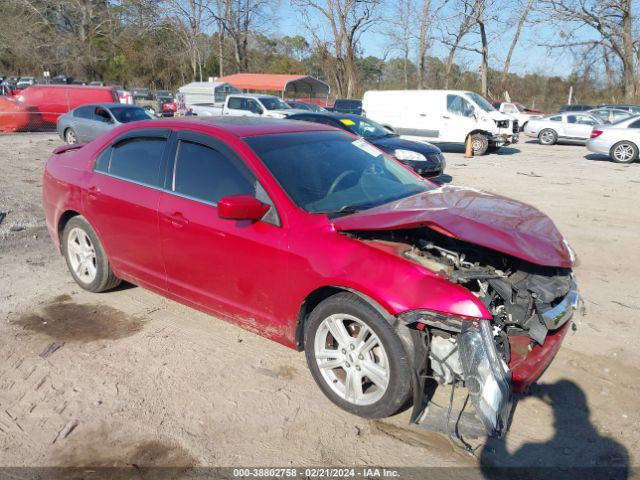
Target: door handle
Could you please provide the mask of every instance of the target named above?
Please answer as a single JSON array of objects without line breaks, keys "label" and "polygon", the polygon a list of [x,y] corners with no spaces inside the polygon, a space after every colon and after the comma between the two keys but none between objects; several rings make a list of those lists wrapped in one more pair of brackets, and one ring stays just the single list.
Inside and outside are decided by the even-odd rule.
[{"label": "door handle", "polygon": [[419,115],[419,116],[424,117],[428,116],[426,115],[428,114],[422,113],[420,114]]},{"label": "door handle", "polygon": [[181,228],[189,223],[188,219],[180,212],[175,212],[171,214],[164,214],[163,216],[164,220],[170,223],[176,228]]},{"label": "door handle", "polygon": [[450,119],[450,117],[448,116],[444,116],[441,118],[446,119]]},{"label": "door handle", "polygon": [[100,190],[97,186],[92,186],[87,189],[87,196],[89,200],[96,200],[98,197],[99,192],[100,194]]}]

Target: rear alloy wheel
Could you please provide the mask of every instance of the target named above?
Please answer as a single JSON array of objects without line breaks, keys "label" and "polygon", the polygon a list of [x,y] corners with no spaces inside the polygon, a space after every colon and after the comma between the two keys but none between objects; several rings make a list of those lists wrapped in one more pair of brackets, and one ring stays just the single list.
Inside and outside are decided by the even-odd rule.
[{"label": "rear alloy wheel", "polygon": [[112,289],[120,284],[121,280],[113,274],[105,252],[93,229],[83,216],[75,216],[68,221],[64,228],[62,235],[62,250],[66,260],[68,268],[74,279],[83,289],[96,293]]},{"label": "rear alloy wheel", "polygon": [[554,130],[550,129],[545,129],[540,132],[538,137],[539,139],[540,144],[545,145],[554,145],[557,141],[557,134]]},{"label": "rear alloy wheel", "polygon": [[473,153],[476,156],[480,156],[486,154],[489,147],[489,140],[486,135],[477,133],[472,135],[471,136],[471,141]]},{"label": "rear alloy wheel", "polygon": [[619,163],[631,163],[635,161],[638,157],[638,147],[634,144],[628,141],[622,141],[617,143],[611,148],[610,152],[610,156],[614,162]]},{"label": "rear alloy wheel", "polygon": [[73,129],[69,128],[65,130],[64,137],[67,144],[74,144],[78,143],[78,140],[76,134]]},{"label": "rear alloy wheel", "polygon": [[313,311],[307,321],[305,335],[305,352],[308,365],[316,383],[330,400],[346,411],[368,418],[382,418],[395,414],[411,397],[411,376],[408,357],[399,337],[390,325],[371,305],[352,293],[344,292],[333,296],[320,303]]}]

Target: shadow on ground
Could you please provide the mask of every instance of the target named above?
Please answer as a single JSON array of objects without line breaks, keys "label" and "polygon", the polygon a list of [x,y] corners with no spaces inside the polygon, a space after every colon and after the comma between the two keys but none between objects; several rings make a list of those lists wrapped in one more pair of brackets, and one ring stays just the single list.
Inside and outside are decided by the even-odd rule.
[{"label": "shadow on ground", "polygon": [[[488,440],[479,456],[483,476],[488,479],[517,479],[564,478],[623,480],[629,478],[629,455],[625,447],[613,438],[601,435],[590,421],[590,412],[584,392],[573,381],[561,380],[556,383],[533,386],[530,396],[547,403],[553,410],[554,422],[554,437],[545,442],[534,442],[526,443],[513,452],[507,451],[506,438]],[[562,472],[564,476],[558,477]]]},{"label": "shadow on ground", "polygon": [[[465,154],[465,146],[461,144],[438,144],[438,146],[443,153],[452,153]],[[510,155],[522,152],[520,149],[509,146],[499,148],[496,152],[489,152],[485,155],[477,158],[489,158],[494,155]]]}]

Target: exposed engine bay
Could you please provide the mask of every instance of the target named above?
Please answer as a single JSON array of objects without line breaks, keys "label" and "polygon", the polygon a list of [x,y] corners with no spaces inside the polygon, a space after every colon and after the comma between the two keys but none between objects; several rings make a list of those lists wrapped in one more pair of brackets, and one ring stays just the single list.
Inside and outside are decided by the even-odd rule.
[{"label": "exposed engine bay", "polygon": [[[394,248],[406,258],[469,290],[485,305],[494,318],[490,322],[482,321],[483,332],[478,331],[476,340],[465,334],[472,322],[444,314],[420,311],[410,313],[402,318],[407,326],[423,331],[428,352],[429,375],[442,385],[463,382],[470,391],[470,377],[479,380],[476,370],[485,357],[495,357],[494,363],[488,362],[484,370],[494,370],[496,382],[484,373],[476,389],[476,411],[488,392],[481,392],[488,382],[496,385],[490,387],[489,397],[499,390],[496,399],[490,399],[496,406],[485,405],[480,408],[490,412],[481,417],[488,431],[501,435],[505,427],[501,422],[501,411],[511,396],[511,345],[513,337],[519,337],[518,345],[525,344],[525,354],[544,344],[548,334],[565,325],[577,303],[578,295],[571,269],[536,265],[500,252],[449,237],[428,228],[349,233],[362,241],[393,242]],[[489,348],[478,347],[483,342],[494,345]]]}]

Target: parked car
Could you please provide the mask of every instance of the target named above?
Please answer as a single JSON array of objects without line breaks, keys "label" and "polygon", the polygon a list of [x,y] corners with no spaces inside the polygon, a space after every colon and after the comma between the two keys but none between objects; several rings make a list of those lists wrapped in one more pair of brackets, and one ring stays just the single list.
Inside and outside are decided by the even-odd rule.
[{"label": "parked car", "polygon": [[412,139],[424,140],[436,143],[452,143],[465,144],[467,137],[471,138],[474,155],[481,155],[518,141],[519,135],[519,126],[517,120],[512,117],[496,111],[494,107],[481,96],[473,92],[452,90],[398,90],[396,91],[368,91],[364,94],[363,107],[368,117],[400,134]]},{"label": "parked car", "polygon": [[90,84],[88,85],[93,86],[105,86],[104,82],[100,81],[92,81],[88,83]]},{"label": "parked car", "polygon": [[22,90],[15,98],[27,105],[34,107],[36,111],[40,113],[44,126],[55,127],[57,120],[59,116],[78,106],[87,104],[100,102],[109,103],[117,101],[117,94],[115,89],[107,87],[97,87],[66,85],[35,85]]},{"label": "parked car", "polygon": [[362,115],[363,108],[363,104],[362,100],[352,99],[336,99],[333,106],[332,111],[342,113],[349,113],[358,115]]},{"label": "parked car", "polygon": [[640,116],[632,116],[634,117],[624,119],[616,123],[608,125],[601,125],[594,128],[591,134],[591,138],[586,142],[587,149],[593,152],[608,155],[615,163],[631,163],[638,160],[640,143]]},{"label": "parked car", "polygon": [[137,87],[133,87],[131,91],[132,91],[133,99],[135,103],[135,101],[146,100],[153,100],[153,96],[151,92],[148,88]]},{"label": "parked car", "polygon": [[220,106],[213,104],[192,104],[189,109],[194,114],[200,116],[262,116],[272,118],[284,118],[289,114],[291,114],[302,111],[293,109],[277,96],[261,94],[230,94],[226,96],[224,104]]},{"label": "parked car", "polygon": [[[352,134],[314,123],[247,118],[135,122],[115,129],[90,144],[58,147],[46,163],[43,181],[43,204],[48,230],[79,286],[94,293],[112,289],[123,279],[227,320],[305,353],[309,369],[322,392],[339,407],[363,417],[380,418],[394,414],[413,398],[421,412],[426,375],[450,384],[459,380],[468,390],[480,425],[489,435],[501,435],[507,429],[513,391],[523,391],[541,375],[552,360],[569,328],[579,296],[572,271],[575,255],[550,219],[533,207],[496,195],[454,186],[437,187]],[[445,407],[441,421],[449,424]]]},{"label": "parked car", "polygon": [[116,85],[118,86],[111,86],[116,90],[118,98],[118,101],[123,104],[132,104],[134,103],[133,99],[133,95],[130,91],[126,90],[124,86],[120,85]]},{"label": "parked car", "polygon": [[533,118],[539,118],[543,116],[539,110],[531,110],[519,103],[503,102],[491,102],[492,106],[498,111],[511,116],[515,118],[518,122],[519,127],[521,132],[529,120]]},{"label": "parked car", "polygon": [[67,144],[85,143],[93,140],[101,135],[122,124],[138,121],[147,120],[153,117],[142,107],[117,103],[105,103],[101,104],[92,104],[80,106],[58,118],[57,125],[57,133]]},{"label": "parked car", "polygon": [[154,95],[160,113],[164,116],[174,116],[177,110],[177,106],[175,102],[175,98],[172,91],[166,90],[157,90]]},{"label": "parked car", "polygon": [[602,124],[602,120],[588,113],[559,113],[538,119],[530,120],[525,127],[524,132],[527,136],[538,139],[541,145],[553,145],[559,142],[581,143],[585,143],[590,137],[593,127]]},{"label": "parked car", "polygon": [[173,102],[175,98],[173,92],[169,90],[157,90],[154,95],[154,97],[158,102],[160,104],[166,103]]},{"label": "parked car", "polygon": [[421,142],[404,139],[386,129],[372,120],[358,115],[329,112],[316,113],[312,112],[291,114],[287,118],[291,120],[300,120],[323,124],[346,130],[363,138],[376,147],[405,164],[421,176],[430,177],[438,177],[442,174],[446,165],[445,159],[439,148],[426,142]]},{"label": "parked car", "polygon": [[286,102],[291,108],[300,110],[304,110],[314,112],[326,112],[328,110],[314,103],[308,102],[297,101],[287,100]]},{"label": "parked car", "polygon": [[73,82],[73,78],[69,76],[63,75],[57,75],[51,78],[51,84],[72,84]]},{"label": "parked car", "polygon": [[566,104],[568,105],[563,105],[560,110],[560,112],[578,112],[591,110],[595,108],[595,106],[587,104]]},{"label": "parked car", "polygon": [[636,115],[640,114],[640,105],[620,104],[604,104],[597,107],[600,108],[611,108],[619,110],[623,110],[628,112],[634,115]]},{"label": "parked car", "polygon": [[[39,113],[34,108],[24,104],[12,98],[5,96],[0,96],[0,132],[15,132],[41,130],[42,122]],[[1,88],[6,88],[3,84]]]},{"label": "parked car", "polygon": [[16,90],[21,90],[34,85],[38,83],[36,77],[32,77],[28,76],[30,77],[20,77],[16,85]]},{"label": "parked car", "polygon": [[600,119],[602,123],[607,124],[611,124],[629,117],[633,115],[632,114],[624,110],[606,107],[602,107],[595,109],[586,112]]}]

